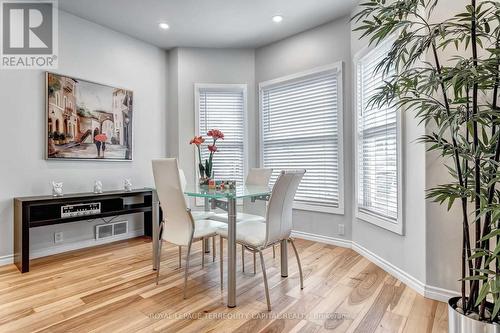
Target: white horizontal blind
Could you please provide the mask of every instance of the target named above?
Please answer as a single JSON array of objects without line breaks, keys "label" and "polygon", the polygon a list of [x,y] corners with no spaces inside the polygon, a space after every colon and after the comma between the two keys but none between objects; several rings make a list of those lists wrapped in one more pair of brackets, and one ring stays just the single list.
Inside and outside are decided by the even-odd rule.
[{"label": "white horizontal blind", "polygon": [[[392,44],[387,42],[380,45],[370,53],[360,59],[357,65],[357,138],[358,145],[357,149],[358,159],[358,211],[395,224],[398,224],[398,186],[398,158],[398,130],[397,111],[395,106],[384,105],[380,107],[369,103],[370,99],[384,83],[384,76],[382,72],[375,73],[375,67],[387,54]],[[394,69],[385,75],[390,76],[395,74]]]},{"label": "white horizontal blind", "polygon": [[207,132],[212,129],[218,129],[222,131],[225,136],[224,140],[218,139],[217,144],[218,150],[215,154],[213,160],[213,174],[216,180],[235,180],[240,184],[244,184],[244,158],[245,154],[244,149],[245,132],[244,127],[245,98],[243,89],[208,87],[198,88],[198,134],[204,137],[206,141],[203,145],[202,154],[202,160],[208,159],[209,153],[207,146],[213,144],[213,139],[207,136]]},{"label": "white horizontal blind", "polygon": [[261,87],[262,145],[263,166],[275,169],[270,183],[274,183],[280,171],[284,169],[303,168],[307,170],[295,197],[295,202],[315,206],[339,208],[340,204],[339,167],[339,130],[338,126],[339,90],[338,72],[330,70],[306,76],[301,78]]}]

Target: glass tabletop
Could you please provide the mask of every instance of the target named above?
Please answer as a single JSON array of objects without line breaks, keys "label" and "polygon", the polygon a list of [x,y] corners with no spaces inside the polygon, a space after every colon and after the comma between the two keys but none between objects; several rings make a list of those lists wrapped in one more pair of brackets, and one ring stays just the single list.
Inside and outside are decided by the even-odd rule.
[{"label": "glass tabletop", "polygon": [[237,185],[235,189],[209,189],[208,186],[194,186],[190,187],[188,186],[184,192],[186,196],[195,197],[199,197],[216,199],[225,198],[233,198],[237,199],[244,198],[255,197],[268,195],[271,193],[271,189],[267,187],[259,186],[255,186]]}]

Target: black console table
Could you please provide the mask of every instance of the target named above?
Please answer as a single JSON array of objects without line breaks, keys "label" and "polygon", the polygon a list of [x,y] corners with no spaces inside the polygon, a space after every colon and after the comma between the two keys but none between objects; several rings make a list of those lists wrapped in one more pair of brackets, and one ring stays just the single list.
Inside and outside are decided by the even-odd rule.
[{"label": "black console table", "polygon": [[[146,188],[133,190],[129,192],[125,191],[111,191],[98,194],[92,193],[68,194],[61,197],[45,196],[23,197],[14,198],[14,262],[20,271],[24,273],[29,271],[29,229],[32,228],[56,224],[60,224],[106,217],[138,213],[144,213],[144,232],[146,236],[152,236],[153,232],[152,225],[154,206],[153,200],[154,190]],[[61,207],[70,205],[89,204],[92,203],[99,203],[101,212],[93,214],[63,217]],[[135,203],[125,203],[123,199],[132,197],[142,197],[141,202]]]}]

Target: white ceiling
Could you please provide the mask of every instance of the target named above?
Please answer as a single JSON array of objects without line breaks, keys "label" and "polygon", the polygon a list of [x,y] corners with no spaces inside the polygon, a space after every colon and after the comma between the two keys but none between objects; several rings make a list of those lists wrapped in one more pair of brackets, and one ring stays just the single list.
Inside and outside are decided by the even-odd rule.
[{"label": "white ceiling", "polygon": [[[59,0],[59,7],[63,10],[99,24],[167,49],[175,47],[213,47],[217,48],[236,47],[257,47],[265,45],[349,14],[358,0],[84,0]],[[170,30],[164,31],[159,29],[157,24],[163,20],[170,25]],[[277,14],[282,15],[285,19],[278,24],[272,22],[271,18]]]}]

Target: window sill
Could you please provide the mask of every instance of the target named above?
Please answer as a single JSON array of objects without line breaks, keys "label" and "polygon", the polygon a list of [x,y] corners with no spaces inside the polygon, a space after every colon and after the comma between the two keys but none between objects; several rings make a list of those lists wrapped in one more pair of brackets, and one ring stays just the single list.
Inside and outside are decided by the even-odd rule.
[{"label": "window sill", "polygon": [[390,220],[370,214],[361,212],[358,210],[356,213],[356,218],[364,222],[370,223],[384,229],[395,233],[403,236],[403,224],[401,220],[394,221]]},{"label": "window sill", "polygon": [[297,210],[310,211],[324,213],[340,215],[344,215],[344,211],[343,207],[328,207],[324,206],[316,205],[301,203],[294,202],[293,207],[293,209]]}]

